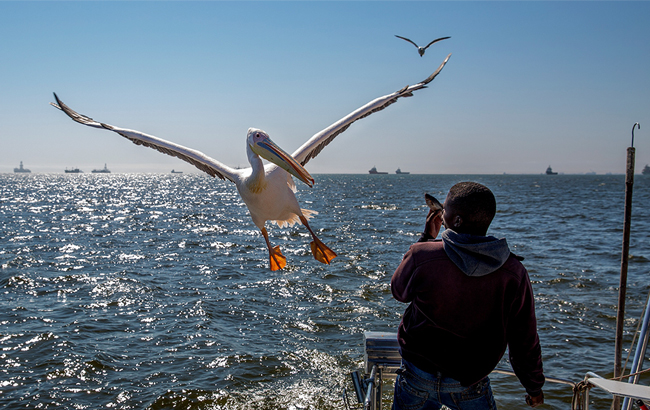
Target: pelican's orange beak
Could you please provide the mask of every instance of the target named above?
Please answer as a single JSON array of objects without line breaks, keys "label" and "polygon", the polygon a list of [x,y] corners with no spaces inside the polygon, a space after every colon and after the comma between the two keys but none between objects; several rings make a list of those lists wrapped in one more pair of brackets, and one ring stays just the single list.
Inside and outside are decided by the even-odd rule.
[{"label": "pelican's orange beak", "polygon": [[250,146],[252,150],[263,158],[279,166],[306,184],[310,187],[313,187],[314,180],[307,170],[292,157],[278,146],[269,138],[267,138]]}]

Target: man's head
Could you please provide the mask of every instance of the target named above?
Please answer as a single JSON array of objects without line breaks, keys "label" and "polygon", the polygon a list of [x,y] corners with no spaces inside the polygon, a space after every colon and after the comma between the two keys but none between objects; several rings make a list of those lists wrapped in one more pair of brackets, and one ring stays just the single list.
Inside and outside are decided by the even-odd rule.
[{"label": "man's head", "polygon": [[463,233],[477,235],[486,235],[488,228],[496,213],[496,201],[492,192],[485,186],[481,184],[473,182],[460,182],[451,187],[445,201],[444,206],[443,221],[446,228],[451,229],[458,233]]}]

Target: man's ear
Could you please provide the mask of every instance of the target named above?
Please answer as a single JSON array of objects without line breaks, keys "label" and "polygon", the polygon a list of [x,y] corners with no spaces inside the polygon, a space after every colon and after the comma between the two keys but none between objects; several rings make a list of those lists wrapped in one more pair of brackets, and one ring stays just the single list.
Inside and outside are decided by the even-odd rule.
[{"label": "man's ear", "polygon": [[460,215],[456,215],[453,221],[453,224],[454,228],[459,228],[461,227],[463,223],[463,220]]}]

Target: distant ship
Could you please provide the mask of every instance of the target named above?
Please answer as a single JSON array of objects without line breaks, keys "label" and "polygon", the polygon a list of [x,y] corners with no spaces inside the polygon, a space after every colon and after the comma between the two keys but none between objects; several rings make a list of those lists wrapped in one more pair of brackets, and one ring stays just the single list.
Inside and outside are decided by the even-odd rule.
[{"label": "distant ship", "polygon": [[173,169],[172,168],[171,173],[181,174],[184,172],[182,171],[176,171]]},{"label": "distant ship", "polygon": [[546,175],[557,175],[557,172],[553,172],[552,168],[551,167],[550,165],[546,170]]},{"label": "distant ship", "polygon": [[376,167],[372,167],[369,171],[369,174],[388,174],[388,172],[381,172],[377,171]]},{"label": "distant ship", "polygon": [[396,171],[396,174],[410,174],[410,172],[404,172],[400,170],[402,169],[398,168]]},{"label": "distant ship", "polygon": [[71,169],[65,169],[65,173],[81,173],[84,171],[82,171],[78,168],[73,168]]},{"label": "distant ship", "polygon": [[31,170],[24,168],[23,167],[23,163],[21,160],[19,168],[14,168],[14,172],[17,173],[31,173]]},{"label": "distant ship", "polygon": [[103,169],[96,169],[92,170],[92,173],[110,173],[112,172],[108,169],[106,163]]},{"label": "distant ship", "polygon": [[650,166],[646,164],[647,165],[643,168],[642,173],[644,175],[650,175]]}]

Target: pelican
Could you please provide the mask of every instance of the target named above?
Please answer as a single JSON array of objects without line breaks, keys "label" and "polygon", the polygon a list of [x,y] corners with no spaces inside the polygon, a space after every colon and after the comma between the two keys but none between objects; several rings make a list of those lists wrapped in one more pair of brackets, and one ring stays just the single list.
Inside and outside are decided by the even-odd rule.
[{"label": "pelican", "polygon": [[424,55],[426,49],[433,44],[437,42],[445,39],[449,39],[451,37],[444,37],[436,39],[430,42],[427,46],[423,47],[418,46],[416,43],[411,40],[407,38],[396,35],[395,36],[397,37],[411,43],[412,44],[418,49],[418,52],[421,57]]},{"label": "pelican", "polygon": [[[306,227],[313,239],[310,245],[314,258],[323,263],[328,264],[338,255],[319,240],[307,221],[318,212],[301,209],[295,195],[296,188],[291,174],[312,188],[314,180],[304,166],[310,159],[315,157],[338,135],[346,130],[352,123],[373,113],[382,110],[402,97],[412,96],[413,91],[423,89],[436,77],[450,58],[450,53],[436,71],[423,81],[411,86],[407,86],[396,92],[377,98],[356,110],[314,135],[290,156],[270,139],[269,135],[260,129],[250,128],[247,133],[246,142],[247,155],[251,166],[247,168],[232,168],[196,150],[138,131],[118,127],[96,121],[71,109],[54,93],[55,103],[49,103],[54,107],[61,110],[76,122],[92,127],[113,131],[136,144],[155,149],[165,154],[176,157],[193,165],[209,175],[233,182],[247,207],[254,223],[260,230],[265,240],[269,255],[269,266],[272,271],[284,268],[287,262],[279,247],[271,245],[265,225],[266,221],[276,223],[279,227],[292,226],[299,221]],[[264,165],[260,157],[272,163]]]}]

